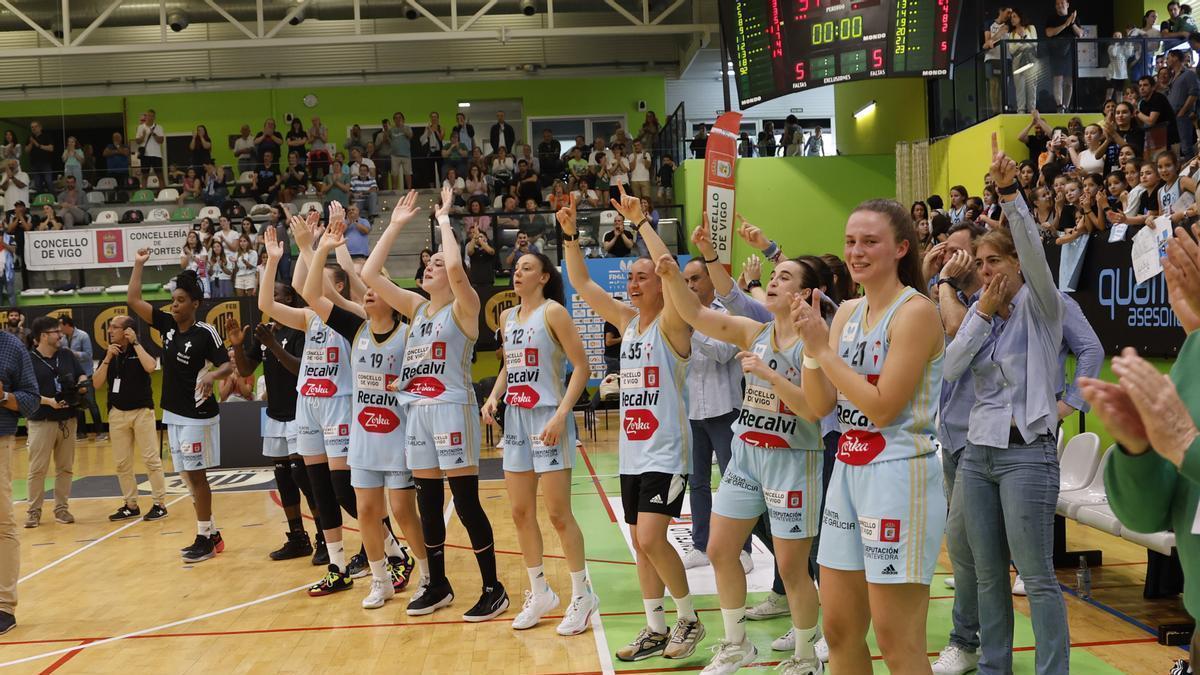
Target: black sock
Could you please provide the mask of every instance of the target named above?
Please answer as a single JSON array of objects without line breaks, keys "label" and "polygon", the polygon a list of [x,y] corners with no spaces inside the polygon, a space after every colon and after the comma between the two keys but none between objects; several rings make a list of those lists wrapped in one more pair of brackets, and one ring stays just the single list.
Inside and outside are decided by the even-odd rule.
[{"label": "black sock", "polygon": [[350,470],[331,470],[330,473],[334,491],[337,496],[337,501],[341,508],[353,518],[357,519],[356,494],[351,484],[350,474]]},{"label": "black sock", "polygon": [[448,479],[454,500],[455,510],[468,533],[479,567],[483,586],[495,586],[498,581],[497,577],[493,533],[489,520],[479,501],[478,476],[457,476]]},{"label": "black sock", "polygon": [[307,465],[306,469],[309,476],[315,503],[319,514],[318,527],[332,529],[341,527],[342,523],[341,511],[338,507],[338,501],[332,483],[331,474],[327,462]]},{"label": "black sock", "polygon": [[431,585],[446,582],[444,552],[444,546],[446,534],[443,511],[444,505],[443,482],[440,478],[434,479],[414,478],[419,513],[426,545],[426,555]]}]

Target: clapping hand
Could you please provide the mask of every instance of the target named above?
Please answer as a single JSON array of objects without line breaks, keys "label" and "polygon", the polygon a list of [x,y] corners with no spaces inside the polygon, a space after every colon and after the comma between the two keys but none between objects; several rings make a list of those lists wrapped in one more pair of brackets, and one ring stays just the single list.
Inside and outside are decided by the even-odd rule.
[{"label": "clapping hand", "polygon": [[1125,391],[1140,415],[1149,445],[1154,451],[1177,467],[1181,466],[1189,448],[1200,434],[1185,403],[1181,399],[1172,380],[1138,355],[1134,348],[1126,348],[1121,355],[1113,358],[1112,371],[1120,377],[1120,385]]},{"label": "clapping hand", "polygon": [[[279,241],[274,228],[267,228],[263,234],[265,247],[268,256],[268,260],[277,262],[282,259],[284,253],[283,244]],[[303,223],[299,222],[299,218],[293,218],[293,234],[302,246],[311,246],[311,238],[307,237],[302,238],[296,234],[306,229]]]},{"label": "clapping hand", "polygon": [[804,352],[813,358],[829,349],[829,328],[821,313],[821,301],[822,295],[819,290],[814,289],[811,294],[811,304],[805,301],[797,294],[793,294],[790,302],[791,306],[791,318],[804,344]]},{"label": "clapping hand", "polygon": [[231,344],[236,345],[244,345],[245,333],[244,328],[237,319],[231,316],[226,319],[225,327],[227,336]]},{"label": "clapping hand", "polygon": [[[1186,331],[1190,332],[1200,328],[1200,247],[1183,228],[1176,228],[1175,237],[1168,241],[1166,258],[1162,261],[1166,279],[1170,304]],[[1191,229],[1200,238],[1200,224],[1194,224]]]}]

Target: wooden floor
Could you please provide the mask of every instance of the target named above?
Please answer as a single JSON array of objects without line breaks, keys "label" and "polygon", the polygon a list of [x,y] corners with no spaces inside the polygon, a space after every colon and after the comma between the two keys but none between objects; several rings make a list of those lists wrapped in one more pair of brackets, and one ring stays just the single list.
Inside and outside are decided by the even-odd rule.
[{"label": "wooden floor", "polygon": [[[643,620],[631,555],[605,498],[617,495],[615,433],[600,428],[600,439],[589,443],[576,462],[573,500],[588,543],[589,568],[602,599],[601,630],[566,639],[554,633],[558,615],[532,630],[516,633],[509,627],[527,583],[502,481],[485,481],[480,488],[495,531],[500,575],[517,607],[488,624],[464,624],[460,615],[475,599],[480,582],[466,533],[450,513],[446,567],[459,595],[451,609],[416,619],[404,614],[408,591],[379,611],[360,609],[369,583],[327,598],[310,598],[301,591],[321,574],[305,560],[272,563],[266,554],[281,543],[286,527],[273,490],[217,493],[214,516],[228,545],[223,555],[195,566],[181,563],[178,551],[195,535],[189,498],[181,492],[171,495],[170,518],[156,522],[108,523],[107,517],[120,503],[120,497],[73,499],[71,508],[78,523],[64,527],[47,518],[39,529],[21,530],[22,568],[17,629],[0,638],[0,667],[15,673],[255,673],[406,672],[441,673],[562,673],[699,671],[721,632],[715,596],[696,598],[710,635],[692,659],[680,662],[652,659],[635,664],[613,663],[612,650],[630,639]],[[1068,596],[1074,672],[1165,673],[1183,650],[1159,646],[1143,626],[1187,618],[1178,599],[1149,602],[1140,598],[1145,569],[1144,549],[1089,529],[1073,528],[1068,536],[1072,548],[1102,548],[1106,565],[1094,571],[1094,604]],[[953,593],[942,584],[943,571],[932,585],[928,648],[933,655],[945,644]],[[1017,597],[1016,672],[1033,672],[1033,643],[1026,600]],[[111,475],[107,443],[89,442],[80,447],[75,478]],[[569,594],[570,582],[558,544],[543,514],[548,577],[561,596]],[[750,635],[760,647],[762,673],[783,657],[769,649],[770,639],[788,629],[787,619],[750,624]],[[14,476],[24,479],[28,455],[21,447],[14,462]],[[1071,587],[1074,573],[1065,570],[1060,580]],[[348,548],[357,548],[357,533],[348,534]],[[16,503],[19,524],[24,519],[24,503]]]}]

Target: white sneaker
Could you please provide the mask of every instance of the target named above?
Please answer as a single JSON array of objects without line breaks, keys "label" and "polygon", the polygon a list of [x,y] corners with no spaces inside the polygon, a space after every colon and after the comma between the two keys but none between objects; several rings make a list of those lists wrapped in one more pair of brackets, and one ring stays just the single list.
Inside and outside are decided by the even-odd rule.
[{"label": "white sneaker", "polygon": [[577,635],[586,631],[590,623],[590,618],[599,608],[599,597],[592,592],[585,596],[573,597],[562,621],[557,628],[557,634],[565,636]]},{"label": "white sneaker", "polygon": [[824,671],[824,664],[818,659],[807,659],[803,660],[793,656],[781,662],[775,669],[785,675],[821,675]]},{"label": "white sneaker", "polygon": [[824,636],[821,636],[814,644],[814,650],[818,660],[824,663],[828,663],[829,659],[829,646]]},{"label": "white sneaker", "polygon": [[745,574],[749,574],[754,568],[754,563],[750,554],[744,550],[739,554],[739,558]]},{"label": "white sneaker", "polygon": [[559,598],[552,590],[542,594],[535,594],[530,591],[525,591],[525,600],[521,611],[513,621],[511,626],[515,630],[523,630],[531,628],[537,625],[543,616],[559,605]]},{"label": "white sneaker", "polygon": [[956,587],[955,580],[953,576],[946,576],[943,582],[946,587],[950,589],[955,589]]},{"label": "white sneaker", "polygon": [[714,656],[707,666],[701,671],[702,675],[726,675],[735,673],[741,668],[753,662],[757,656],[757,650],[747,637],[740,644],[725,640],[721,640],[711,648]]},{"label": "white sneaker", "polygon": [[711,563],[704,552],[694,548],[682,557],[682,561],[685,569],[689,569],[706,566]]},{"label": "white sneaker", "polygon": [[932,670],[935,675],[962,675],[976,669],[980,657],[976,653],[970,652],[959,645],[950,642],[940,653],[938,658],[932,665]]},{"label": "white sneaker", "polygon": [[1024,582],[1018,573],[1014,581],[1012,589],[1012,594],[1016,596],[1021,596],[1023,597],[1027,595]]},{"label": "white sneaker", "polygon": [[750,620],[765,620],[790,614],[790,609],[787,603],[786,596],[770,592],[764,600],[755,606],[747,608],[746,613],[746,618]]},{"label": "white sneaker", "polygon": [[395,591],[390,578],[386,579],[373,578],[370,593],[362,600],[362,607],[365,609],[375,609],[383,607],[386,602],[394,597]]},{"label": "white sneaker", "polygon": [[795,651],[795,638],[794,627],[787,630],[789,631],[772,642],[772,650],[777,651]]}]

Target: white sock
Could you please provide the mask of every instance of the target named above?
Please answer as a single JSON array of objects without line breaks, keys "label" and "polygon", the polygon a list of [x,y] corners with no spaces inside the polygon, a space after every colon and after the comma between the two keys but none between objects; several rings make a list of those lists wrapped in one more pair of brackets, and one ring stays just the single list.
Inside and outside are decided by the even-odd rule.
[{"label": "white sock", "polygon": [[667,632],[667,627],[664,608],[664,598],[658,598],[656,599],[643,599],[644,607],[647,619],[647,625],[653,632],[661,634]]},{"label": "white sock", "polygon": [[745,606],[733,609],[728,609],[722,608],[721,612],[723,620],[726,640],[738,644],[744,642],[746,636],[745,623]]},{"label": "white sock", "polygon": [[685,620],[689,622],[693,622],[697,620],[697,616],[694,610],[693,602],[690,594],[679,598],[672,596],[677,610],[677,618]]},{"label": "white sock", "polygon": [[543,565],[527,568],[531,591],[535,595],[542,595],[550,593],[551,590],[545,575]]},{"label": "white sock", "polygon": [[817,625],[807,629],[802,629],[793,625],[795,641],[795,657],[802,660],[811,660],[816,658],[814,646],[817,639]]},{"label": "white sock", "polygon": [[387,562],[386,558],[376,561],[368,561],[373,578],[389,581],[390,583],[390,576],[387,570]]},{"label": "white sock", "polygon": [[391,533],[386,533],[384,541],[385,554],[389,557],[404,557],[404,552],[398,540]]},{"label": "white sock", "polygon": [[207,521],[197,521],[197,531],[200,536],[211,536],[216,532],[212,519]]},{"label": "white sock", "polygon": [[330,564],[335,565],[340,572],[346,573],[346,559],[344,549],[344,544],[341,540],[337,542],[326,542],[327,550],[330,560]]},{"label": "white sock", "polygon": [[415,561],[419,579],[427,580],[429,576],[428,573],[427,560],[424,558],[414,556],[413,557]]},{"label": "white sock", "polygon": [[571,572],[572,588],[572,593],[573,597],[582,597],[588,595],[591,591],[590,582],[586,568],[577,572]]}]

